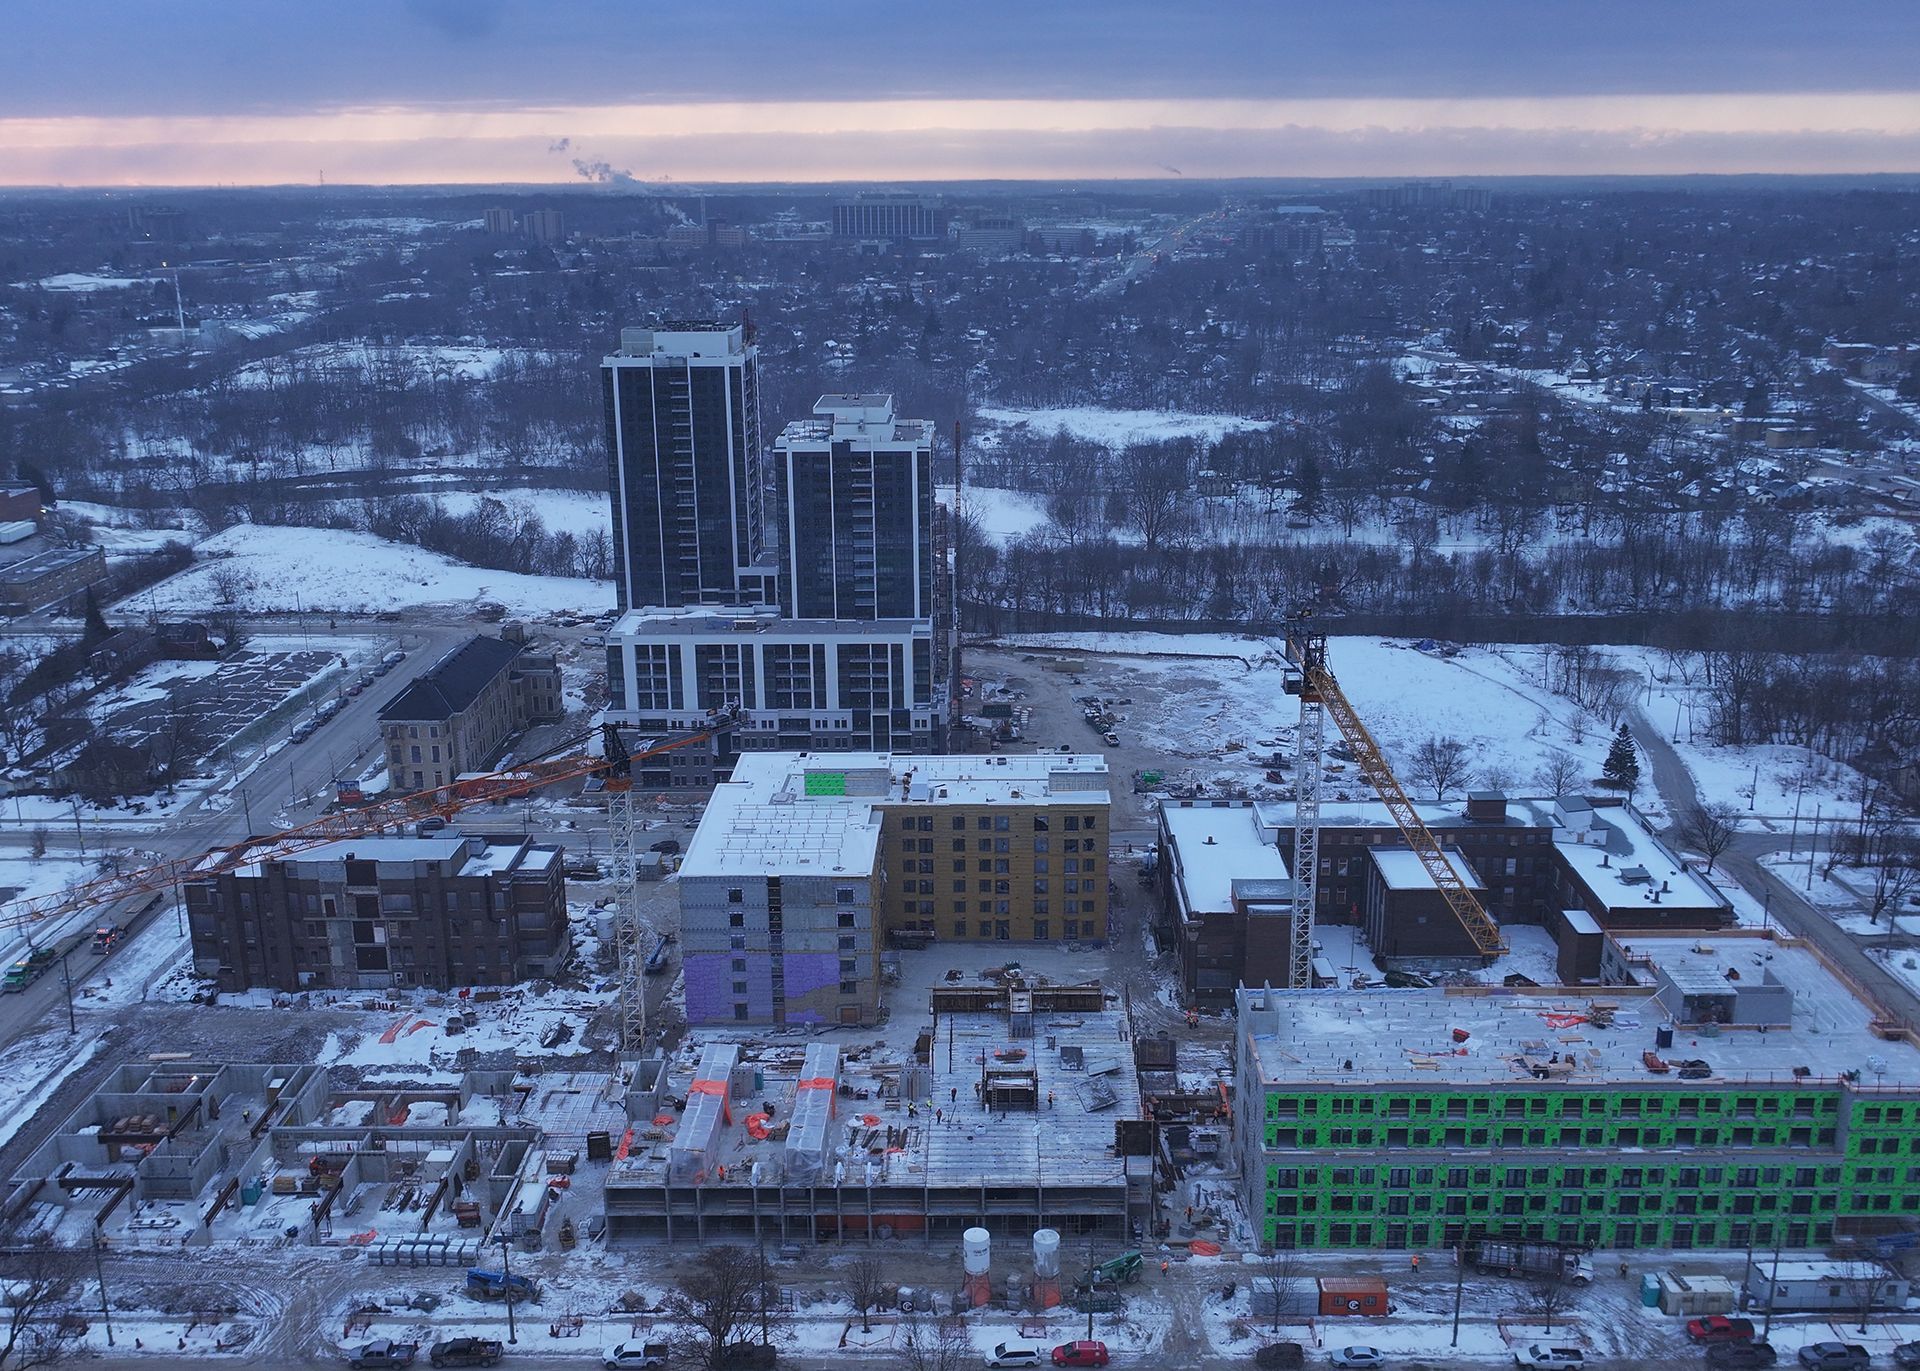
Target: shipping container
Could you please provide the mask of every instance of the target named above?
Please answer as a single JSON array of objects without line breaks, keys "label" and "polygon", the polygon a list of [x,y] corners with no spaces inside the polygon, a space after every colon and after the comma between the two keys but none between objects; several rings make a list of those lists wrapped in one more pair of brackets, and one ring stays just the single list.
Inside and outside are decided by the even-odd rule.
[{"label": "shipping container", "polygon": [[1386,1283],[1380,1278],[1342,1278],[1324,1277],[1318,1279],[1319,1313],[1323,1316],[1386,1316],[1390,1311]]}]

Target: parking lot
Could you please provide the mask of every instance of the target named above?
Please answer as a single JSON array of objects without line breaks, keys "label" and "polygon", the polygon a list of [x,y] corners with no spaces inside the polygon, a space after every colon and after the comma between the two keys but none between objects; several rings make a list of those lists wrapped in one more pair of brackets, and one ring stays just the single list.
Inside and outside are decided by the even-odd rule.
[{"label": "parking lot", "polygon": [[218,670],[176,677],[147,689],[129,688],[130,702],[103,715],[98,722],[103,731],[132,746],[144,749],[170,733],[186,755],[196,761],[220,751],[306,686],[313,685],[316,702],[333,684],[346,685],[344,674],[331,683],[319,680],[326,673],[344,668],[346,659],[339,652],[318,650],[264,651],[245,649],[217,665]]}]

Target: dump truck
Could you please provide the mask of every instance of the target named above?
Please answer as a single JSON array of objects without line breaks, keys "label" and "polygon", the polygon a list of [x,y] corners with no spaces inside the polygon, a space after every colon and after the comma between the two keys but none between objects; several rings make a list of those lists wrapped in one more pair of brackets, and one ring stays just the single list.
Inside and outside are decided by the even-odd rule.
[{"label": "dump truck", "polygon": [[42,947],[31,950],[27,957],[12,964],[0,980],[0,991],[14,993],[22,991],[58,961],[58,955],[52,948]]},{"label": "dump truck", "polygon": [[1475,1267],[1482,1271],[1515,1276],[1555,1276],[1575,1284],[1590,1284],[1595,1277],[1592,1264],[1586,1253],[1546,1242],[1482,1241],[1470,1246],[1469,1257]]}]

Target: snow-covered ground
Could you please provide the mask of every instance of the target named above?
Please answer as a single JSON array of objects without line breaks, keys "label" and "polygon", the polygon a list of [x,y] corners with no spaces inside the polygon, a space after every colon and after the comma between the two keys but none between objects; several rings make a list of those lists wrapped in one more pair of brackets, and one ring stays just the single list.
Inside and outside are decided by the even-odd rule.
[{"label": "snow-covered ground", "polygon": [[1617,665],[1648,683],[1636,698],[1651,725],[1661,729],[1692,775],[1704,799],[1725,802],[1738,810],[1744,826],[1777,829],[1790,824],[1797,813],[1803,834],[1817,815],[1857,814],[1865,783],[1859,771],[1804,747],[1761,744],[1721,746],[1709,739],[1710,696],[1701,675],[1686,683],[1654,648],[1614,646],[1599,649]]},{"label": "snow-covered ground", "polygon": [[[1329,661],[1346,694],[1416,799],[1433,799],[1433,791],[1413,779],[1414,751],[1430,737],[1453,738],[1465,745],[1472,760],[1468,775],[1450,789],[1449,799],[1477,786],[1538,793],[1540,769],[1556,755],[1572,756],[1589,782],[1598,777],[1610,738],[1609,724],[1529,680],[1504,651],[1468,647],[1451,657],[1416,650],[1403,640],[1342,636],[1329,641]],[[1252,756],[1290,745],[1299,705],[1283,692],[1280,644],[1238,635],[1105,633],[1013,635],[1007,646],[1071,647],[1119,658],[1106,692],[1132,702],[1113,706],[1123,715],[1118,731],[1167,756],[1232,764],[1243,781],[1260,777]],[[1657,797],[1644,785],[1638,800],[1657,816]],[[1236,666],[1195,658],[1234,658]],[[1366,786],[1355,778],[1355,798]]]},{"label": "snow-covered ground", "polygon": [[418,345],[414,344],[382,345],[357,341],[314,344],[275,357],[249,363],[231,374],[230,383],[240,386],[272,386],[305,375],[369,376],[398,371],[439,378],[485,380],[492,376],[514,350],[470,344]]},{"label": "snow-covered ground", "polygon": [[518,487],[480,494],[468,492],[447,492],[438,498],[451,511],[458,514],[468,513],[483,499],[497,499],[512,509],[527,509],[536,514],[550,532],[568,532],[578,536],[599,532],[611,533],[611,503],[606,495],[580,491]]},{"label": "snow-covered ground", "polygon": [[1026,429],[1037,435],[1048,436],[1063,432],[1072,437],[1117,450],[1130,444],[1188,438],[1214,443],[1230,433],[1271,428],[1271,421],[1228,415],[1092,407],[1036,408],[984,407],[975,411],[975,418],[982,427],[975,440],[988,446],[998,439],[994,429]]},{"label": "snow-covered ground", "polygon": [[[1049,519],[1043,498],[1031,493],[970,484],[966,490],[962,512],[977,520],[986,538],[995,544],[1004,545],[1048,525]],[[956,501],[955,487],[944,486],[939,489],[939,497],[950,506]]]},{"label": "snow-covered ground", "polygon": [[519,616],[567,609],[593,613],[613,607],[612,585],[572,578],[529,576],[463,565],[435,553],[356,532],[297,527],[245,524],[233,526],[199,544],[200,563],[136,597],[137,607],[165,612],[200,612],[230,602],[249,613],[306,611],[366,613],[424,605],[470,604],[483,600],[497,601]]}]

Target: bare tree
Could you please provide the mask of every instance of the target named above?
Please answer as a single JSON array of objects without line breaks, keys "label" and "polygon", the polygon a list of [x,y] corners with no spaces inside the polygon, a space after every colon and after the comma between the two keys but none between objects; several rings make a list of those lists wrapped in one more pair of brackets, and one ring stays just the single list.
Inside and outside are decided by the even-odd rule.
[{"label": "bare tree", "polygon": [[899,1355],[906,1371],[959,1371],[979,1365],[979,1355],[973,1345],[964,1320],[954,1315],[943,1316],[930,1321],[917,1312],[908,1315],[904,1322],[904,1338]]},{"label": "bare tree", "polygon": [[1855,1303],[1859,1313],[1858,1332],[1866,1333],[1871,1311],[1896,1275],[1884,1262],[1873,1256],[1866,1255],[1856,1248],[1845,1255],[1849,1257],[1836,1278]]},{"label": "bare tree", "polygon": [[1532,1311],[1542,1318],[1543,1332],[1552,1333],[1555,1318],[1565,1312],[1573,1304],[1574,1290],[1558,1271],[1537,1276],[1531,1284],[1529,1304]]},{"label": "bare tree", "polygon": [[1872,871],[1872,881],[1865,894],[1871,923],[1876,924],[1884,912],[1891,925],[1909,896],[1920,890],[1920,843],[1907,833],[1899,820],[1883,816],[1873,821],[1866,844],[1865,861]]},{"label": "bare tree", "polygon": [[881,1302],[886,1281],[884,1267],[878,1258],[871,1256],[860,1256],[849,1266],[845,1280],[846,1293],[850,1303],[861,1318],[863,1332],[871,1332],[870,1311]]},{"label": "bare tree", "polygon": [[30,836],[30,857],[35,860],[39,860],[45,856],[48,849],[50,836],[48,828],[43,824],[33,827]]},{"label": "bare tree", "polygon": [[1259,1259],[1252,1283],[1254,1288],[1271,1301],[1271,1327],[1276,1331],[1280,1328],[1283,1313],[1289,1306],[1303,1276],[1301,1260],[1297,1249],[1277,1248]]},{"label": "bare tree", "polygon": [[759,1321],[765,1329],[772,1296],[763,1261],[757,1252],[745,1248],[719,1246],[706,1248],[686,1266],[664,1304],[668,1315],[689,1329],[686,1350],[693,1363],[717,1370],[727,1362],[728,1348]]},{"label": "bare tree", "polygon": [[73,1304],[80,1287],[79,1270],[71,1254],[43,1243],[7,1254],[0,1268],[0,1287],[5,1291],[6,1311],[0,1327],[0,1368],[11,1371],[55,1364],[66,1355],[83,1324],[76,1320]]},{"label": "bare tree", "polygon": [[1464,782],[1469,767],[1470,755],[1467,746],[1455,738],[1431,736],[1415,750],[1411,771],[1412,778],[1434,788],[1436,801],[1444,800],[1449,790]]},{"label": "bare tree", "polygon": [[1184,442],[1130,445],[1120,456],[1117,477],[1127,520],[1140,534],[1149,552],[1157,549],[1187,511],[1192,497],[1191,451]]},{"label": "bare tree", "polygon": [[1718,857],[1730,847],[1738,832],[1738,813],[1733,807],[1718,801],[1692,805],[1683,814],[1677,830],[1682,841],[1703,853],[1708,859],[1707,872],[1711,873]]},{"label": "bare tree", "polygon": [[1535,781],[1551,798],[1570,794],[1579,782],[1584,770],[1581,764],[1572,754],[1557,751],[1550,754],[1535,773]]}]

